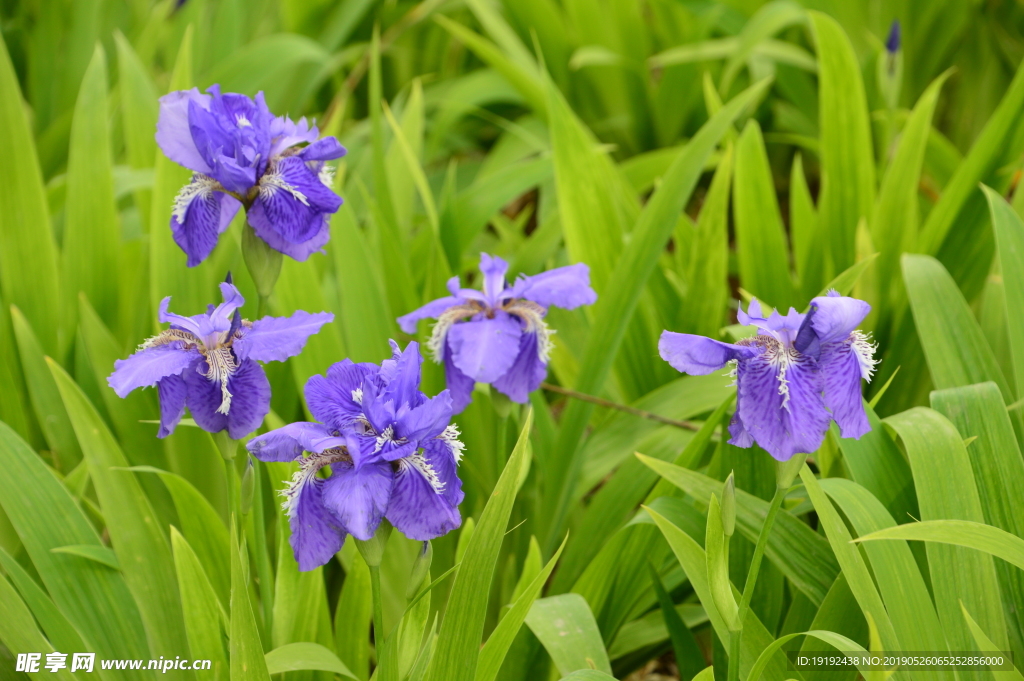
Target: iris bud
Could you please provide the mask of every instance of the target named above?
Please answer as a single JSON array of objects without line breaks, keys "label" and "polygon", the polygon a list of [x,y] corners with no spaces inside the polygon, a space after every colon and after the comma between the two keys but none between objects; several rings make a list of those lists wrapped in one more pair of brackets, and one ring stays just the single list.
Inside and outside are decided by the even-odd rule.
[{"label": "iris bud", "polygon": [[731,472],[724,485],[721,507],[721,514],[723,530],[726,537],[730,537],[734,534],[736,513],[736,503],[734,473]]},{"label": "iris bud", "polygon": [[416,596],[426,576],[428,575],[432,560],[433,552],[431,541],[423,541],[421,549],[417,556],[412,568],[407,588],[406,597],[408,601]]},{"label": "iris bud", "polygon": [[258,294],[261,299],[265,299],[269,297],[273,290],[281,271],[283,260],[283,254],[273,249],[264,241],[257,236],[251,225],[245,224],[243,231],[241,249],[246,266],[252,277]]},{"label": "iris bud", "polygon": [[254,490],[254,467],[251,459],[248,458],[246,468],[241,479],[240,492],[240,509],[243,516],[248,515],[252,506]]}]

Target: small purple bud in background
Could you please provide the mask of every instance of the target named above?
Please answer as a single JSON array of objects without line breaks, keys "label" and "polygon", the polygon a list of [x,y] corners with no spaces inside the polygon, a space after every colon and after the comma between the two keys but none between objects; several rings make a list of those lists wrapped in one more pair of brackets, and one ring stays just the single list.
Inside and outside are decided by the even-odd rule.
[{"label": "small purple bud in background", "polygon": [[894,54],[900,50],[901,46],[901,27],[898,19],[894,19],[892,22],[886,43],[886,48],[890,55]]}]

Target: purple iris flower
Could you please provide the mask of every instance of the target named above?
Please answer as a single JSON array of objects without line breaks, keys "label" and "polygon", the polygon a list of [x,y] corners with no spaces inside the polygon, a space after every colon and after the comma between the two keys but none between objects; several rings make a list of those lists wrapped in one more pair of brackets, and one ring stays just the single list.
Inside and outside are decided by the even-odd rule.
[{"label": "purple iris flower", "polygon": [[[379,365],[345,360],[330,367],[325,376],[313,376],[304,387],[310,411],[319,422],[297,422],[253,438],[246,446],[252,455],[263,461],[298,461],[301,467],[283,493],[292,531],[290,542],[301,571],[325,564],[341,547],[347,534],[366,541],[374,535],[383,517],[409,538],[424,541],[444,535],[462,524],[458,508],[464,497],[456,469],[464,451],[456,425],[451,424],[452,406],[448,389],[430,399],[419,390],[422,360],[417,343],[409,343],[404,352],[391,340],[393,356]],[[327,478],[316,475],[325,465],[331,468]]]},{"label": "purple iris flower", "polygon": [[242,319],[239,309],[245,301],[234,285],[225,281],[220,287],[224,302],[216,306],[210,305],[207,313],[188,317],[168,312],[170,297],[164,298],[160,304],[159,321],[171,324],[170,328],[147,340],[129,358],[115,361],[115,370],[108,379],[109,384],[122,399],[137,388],[156,385],[160,401],[161,421],[158,437],[162,438],[172,433],[182,417],[187,406],[197,425],[212,434],[226,429],[231,438],[240,439],[258,428],[269,411],[271,392],[269,382],[259,361],[283,361],[300,353],[307,339],[333,318],[333,314],[324,312],[313,314],[298,310],[290,317],[265,317],[254,322]]},{"label": "purple iris flower", "polygon": [[319,130],[304,119],[295,122],[286,117],[274,117],[267,107],[262,92],[253,99],[241,94],[222,94],[216,84],[202,94],[196,89],[173,92],[161,98],[156,140],[169,159],[193,171],[192,180],[176,196],[170,223],[175,241],[188,256],[187,266],[195,266],[207,258],[241,206],[246,207],[248,221],[258,236],[272,248],[301,261],[322,248],[329,239],[328,215],[337,211],[343,200],[332,191],[333,169],[324,162],[342,157],[347,152],[334,137],[319,138]]},{"label": "purple iris flower", "polygon": [[582,263],[559,268],[533,276],[520,275],[510,287],[505,280],[508,263],[498,257],[482,253],[480,268],[483,275],[483,291],[459,288],[459,277],[453,277],[446,283],[451,296],[435,300],[397,320],[403,331],[414,335],[419,319],[437,318],[428,346],[437,362],[444,362],[447,388],[451,391],[455,414],[460,412],[471,402],[471,393],[475,382],[488,383],[515,402],[526,403],[529,392],[538,388],[546,375],[552,344],[550,338],[552,332],[544,321],[549,306],[569,309],[596,302],[597,296],[589,284],[589,267]]},{"label": "purple iris flower", "polygon": [[833,290],[825,296],[812,299],[809,311],[802,315],[792,308],[784,317],[774,310],[768,318],[763,317],[760,304],[754,299],[745,313],[740,307],[738,318],[740,324],[757,326],[758,334],[731,344],[696,335],[663,332],[659,345],[660,356],[679,371],[693,375],[709,374],[733,362],[737,389],[737,408],[730,425],[731,443],[742,448],[756,443],[781,462],[797,454],[814,452],[820,446],[831,420],[840,427],[842,437],[858,438],[871,429],[862,404],[860,379],[870,380],[877,360],[872,357],[875,347],[857,327],[871,309],[869,303],[840,295]]}]

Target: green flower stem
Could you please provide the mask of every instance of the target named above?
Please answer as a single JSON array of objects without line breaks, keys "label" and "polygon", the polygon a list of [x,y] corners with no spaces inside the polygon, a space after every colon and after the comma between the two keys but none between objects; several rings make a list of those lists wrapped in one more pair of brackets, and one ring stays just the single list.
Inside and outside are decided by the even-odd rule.
[{"label": "green flower stem", "polygon": [[384,640],[383,609],[380,578],[380,569],[379,565],[370,565],[369,567],[371,582],[373,613],[374,645],[378,656],[378,665],[380,661],[380,656],[383,651]]},{"label": "green flower stem", "polygon": [[731,630],[729,633],[729,645],[728,662],[727,681],[738,681],[739,677],[739,664],[742,630]]}]

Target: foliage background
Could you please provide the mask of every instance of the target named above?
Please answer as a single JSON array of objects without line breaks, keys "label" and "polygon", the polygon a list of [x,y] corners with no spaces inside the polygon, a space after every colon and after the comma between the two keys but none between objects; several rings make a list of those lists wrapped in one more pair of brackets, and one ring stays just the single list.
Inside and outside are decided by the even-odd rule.
[{"label": "foliage background", "polygon": [[[830,436],[788,498],[768,547],[741,658],[743,679],[771,641],[810,629],[833,632],[868,647],[870,619],[887,650],[1011,650],[1024,656],[1024,580],[1018,538],[1024,537],[1024,464],[1020,452],[1024,389],[1024,192],[1014,192],[1024,149],[1024,9],[1016,2],[706,2],[695,0],[186,0],[6,0],[0,4],[0,460],[0,676],[13,678],[13,654],[32,650],[95,651],[102,657],[190,656],[214,659],[218,678],[255,678],[289,668],[288,681],[345,676],[402,679],[544,679],[593,668],[620,678],[657,672],[689,679],[709,664],[724,679],[723,623],[707,590],[704,544],[709,500],[732,470],[740,487],[738,529],[729,558],[731,580],[740,589],[775,477],[767,453],[730,447],[720,435],[731,392],[724,376],[680,377],[656,355],[661,329],[735,338],[735,300],[753,295],[775,306],[801,308],[828,285],[869,301],[881,370],[867,390],[875,430],[857,442]],[[291,473],[283,463],[255,467],[255,501],[238,537],[229,531],[226,476],[245,474],[242,456],[226,465],[210,435],[188,426],[158,442],[152,390],[119,400],[105,385],[113,362],[155,331],[155,302],[171,294],[176,311],[198,313],[230,269],[254,312],[256,294],[239,256],[240,224],[232,227],[207,263],[188,270],[167,229],[171,200],[189,174],[159,155],[153,137],[160,94],[214,83],[250,95],[262,89],[273,112],[313,116],[350,149],[335,180],[347,203],[334,218],[328,254],[286,264],[271,303],[272,312],[332,310],[337,318],[296,359],[267,367],[275,392],[267,428],[305,417],[300,386],[342,357],[378,362],[399,333],[393,318],[440,294],[452,273],[471,278],[481,250],[500,255],[525,274],[580,260],[589,264],[600,299],[593,309],[550,313],[557,336],[549,381],[700,427],[680,429],[544,391],[531,396],[532,425],[510,458],[526,410],[501,420],[484,389],[458,421],[466,440],[464,527],[434,544],[433,578],[461,565],[408,610],[407,583],[418,546],[395,534],[383,565],[389,649],[372,647],[367,569],[351,545],[322,570],[297,573],[274,492]],[[970,521],[996,528],[987,553],[962,546],[899,540],[851,546],[848,539],[916,519]],[[946,524],[933,539],[968,545],[990,531]],[[788,679],[784,657],[768,652],[764,676]],[[902,26],[902,50],[890,55],[883,44],[894,19]],[[443,374],[432,366],[425,377],[428,394],[443,389]],[[799,637],[779,645],[815,650],[824,643]],[[102,672],[103,678],[146,677],[148,673]],[[544,623],[573,622],[572,636]]]}]

